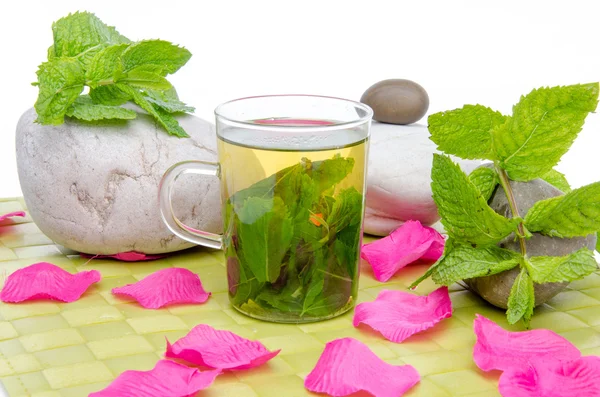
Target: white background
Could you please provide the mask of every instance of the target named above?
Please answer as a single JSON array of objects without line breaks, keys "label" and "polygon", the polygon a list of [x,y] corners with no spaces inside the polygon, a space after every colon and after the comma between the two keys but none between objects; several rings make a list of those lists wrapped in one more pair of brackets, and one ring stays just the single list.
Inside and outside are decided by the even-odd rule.
[{"label": "white background", "polygon": [[[430,94],[430,113],[459,107],[466,103],[481,103],[507,113],[520,96],[539,86],[592,82],[600,80],[600,53],[596,1],[388,1],[307,1],[174,1],[112,1],[3,1],[0,11],[0,197],[20,195],[14,152],[14,131],[20,115],[36,101],[37,89],[31,86],[37,65],[45,59],[47,47],[52,43],[51,22],[74,10],[90,10],[131,39],[160,38],[184,45],[194,54],[190,62],[171,79],[183,100],[197,107],[197,115],[212,120],[212,109],[221,102],[238,97],[274,93],[311,93],[359,99],[363,91],[372,84],[385,78],[407,78],[420,83]],[[598,148],[600,143],[600,122],[598,114],[592,114],[572,149],[559,166],[575,187],[600,179]]]},{"label": "white background", "polygon": [[[21,0],[1,2],[0,11],[0,197],[20,195],[14,152],[14,131],[20,115],[36,101],[36,88],[31,86],[37,65],[45,60],[46,50],[52,41],[51,22],[74,10],[90,10],[131,39],[160,38],[184,45],[195,55],[172,79],[182,99],[197,107],[197,115],[212,120],[212,110],[218,103],[238,97],[274,93],[311,93],[359,99],[363,91],[372,84],[385,78],[408,78],[420,83],[430,94],[430,113],[459,107],[466,103],[481,103],[507,113],[520,96],[535,87],[598,81],[600,77],[599,15],[594,0],[542,1],[419,1],[375,1],[280,0],[270,2],[255,0],[231,1],[150,1],[100,0],[94,1]],[[600,179],[599,155],[600,123],[599,114],[592,114],[571,151],[558,166],[577,187]]]}]

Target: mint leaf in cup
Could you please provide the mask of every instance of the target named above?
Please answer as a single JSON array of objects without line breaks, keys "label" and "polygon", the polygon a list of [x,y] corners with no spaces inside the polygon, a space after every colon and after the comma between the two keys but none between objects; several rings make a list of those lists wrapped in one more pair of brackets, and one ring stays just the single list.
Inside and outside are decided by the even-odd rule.
[{"label": "mint leaf in cup", "polygon": [[225,205],[225,242],[231,300],[233,304],[241,310],[262,318],[278,316],[272,312],[286,313],[295,319],[321,317],[333,314],[349,303],[356,287],[363,202],[364,196],[354,186],[342,188],[344,180],[353,170],[355,159],[336,155],[331,158],[314,162],[307,158],[233,194]]},{"label": "mint leaf in cup", "polygon": [[282,199],[278,197],[271,199],[265,199],[257,197],[251,197],[246,200],[242,209],[238,214],[239,219],[238,232],[239,244],[242,249],[240,258],[252,271],[259,282],[275,282],[279,277],[283,259],[289,248],[293,235],[292,220]]}]

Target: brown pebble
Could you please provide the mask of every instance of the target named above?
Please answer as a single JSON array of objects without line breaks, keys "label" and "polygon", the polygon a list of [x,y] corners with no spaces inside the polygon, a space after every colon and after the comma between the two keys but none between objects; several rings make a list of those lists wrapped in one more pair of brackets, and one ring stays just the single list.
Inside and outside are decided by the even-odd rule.
[{"label": "brown pebble", "polygon": [[365,104],[369,105],[374,111],[374,119],[381,122],[396,124],[411,124],[421,119],[427,111],[429,106],[429,98],[427,93],[423,87],[413,81],[402,79],[390,79],[378,82],[367,89],[362,96],[360,101]]}]

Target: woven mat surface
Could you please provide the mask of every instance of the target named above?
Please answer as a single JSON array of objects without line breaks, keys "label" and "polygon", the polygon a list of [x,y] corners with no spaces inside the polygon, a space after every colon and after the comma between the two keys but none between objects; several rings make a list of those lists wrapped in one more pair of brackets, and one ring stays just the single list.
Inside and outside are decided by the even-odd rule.
[{"label": "woven mat surface", "polygon": [[[367,327],[354,328],[351,323],[352,313],[324,322],[300,325],[280,325],[253,320],[233,310],[228,303],[226,272],[222,252],[194,249],[152,262],[127,263],[111,260],[89,260],[52,243],[28,217],[6,222],[0,228],[0,271],[4,277],[16,270],[37,262],[50,262],[70,272],[95,269],[101,272],[103,279],[88,290],[79,301],[71,303],[41,302],[18,304],[0,304],[0,379],[10,396],[79,397],[106,387],[114,378],[127,369],[148,370],[163,356],[166,337],[173,342],[201,322],[219,329],[227,329],[247,338],[260,340],[270,349],[283,349],[278,356],[258,369],[222,374],[210,388],[197,395],[204,397],[276,397],[317,396],[304,390],[303,379],[313,368],[326,342],[342,337],[354,337],[364,342],[381,358],[391,364],[412,364],[422,376],[422,380],[406,396],[497,396],[498,373],[484,373],[475,366],[472,359],[472,348],[475,342],[472,325],[475,314],[480,313],[512,330],[522,330],[522,325],[509,327],[502,311],[492,308],[475,295],[457,285],[450,288],[454,310],[453,316],[429,330],[413,336],[401,344],[391,343]],[[572,283],[568,290],[536,310],[531,327],[552,329],[570,340],[586,355],[600,355],[600,275],[594,274],[583,280]],[[205,288],[213,294],[205,304],[172,306],[158,310],[147,310],[130,301],[114,297],[109,291],[114,287],[136,282],[151,273],[163,268],[176,266],[190,269],[199,275]],[[368,265],[363,262],[358,302],[372,301],[382,289],[404,289],[427,268],[424,264],[410,266],[386,283],[376,281]],[[0,199],[0,214],[26,209],[22,199]],[[415,293],[426,294],[437,288],[430,280],[421,285]],[[367,395],[359,392],[355,397]]]}]

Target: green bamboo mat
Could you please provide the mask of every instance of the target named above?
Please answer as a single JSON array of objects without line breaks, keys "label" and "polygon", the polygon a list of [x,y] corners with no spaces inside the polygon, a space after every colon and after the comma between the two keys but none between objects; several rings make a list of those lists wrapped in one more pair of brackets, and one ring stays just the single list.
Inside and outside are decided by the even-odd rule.
[{"label": "green bamboo mat", "polygon": [[[279,355],[262,367],[220,375],[212,386],[197,396],[273,397],[316,396],[303,388],[303,379],[313,368],[327,341],[342,337],[354,337],[366,343],[376,355],[391,364],[412,364],[422,376],[422,380],[406,396],[497,396],[498,373],[483,373],[472,361],[472,348],[475,340],[471,324],[477,312],[512,330],[522,329],[520,325],[509,327],[502,312],[487,305],[477,296],[457,285],[450,288],[454,312],[452,317],[400,344],[389,342],[368,327],[353,328],[352,313],[324,322],[300,325],[283,325],[256,321],[240,314],[228,305],[226,273],[222,252],[197,248],[151,262],[128,263],[111,260],[87,260],[70,251],[56,245],[40,231],[29,217],[14,219],[14,225],[0,226],[0,270],[4,277],[17,269],[42,261],[53,263],[70,272],[95,269],[101,272],[103,279],[88,290],[80,300],[72,303],[38,302],[19,304],[0,304],[0,379],[9,396],[80,397],[103,388],[126,369],[149,370],[161,358],[165,348],[165,336],[173,342],[201,322],[219,329],[227,329],[247,338],[260,340],[270,349],[283,349]],[[593,274],[584,280],[572,283],[568,290],[536,310],[531,327],[552,329],[573,342],[585,355],[600,354],[600,276]],[[135,282],[160,269],[174,266],[187,268],[199,274],[205,288],[213,294],[205,304],[172,306],[158,310],[147,310],[130,301],[114,297],[110,291],[113,287]],[[403,290],[426,269],[425,265],[410,265],[387,283],[376,282],[368,265],[363,262],[358,302],[372,301],[382,289]],[[0,214],[26,209],[23,199],[0,199]],[[430,280],[420,286],[416,293],[425,294],[437,288]]]}]

